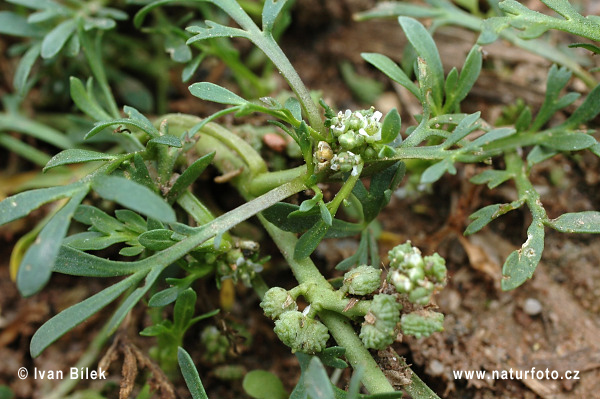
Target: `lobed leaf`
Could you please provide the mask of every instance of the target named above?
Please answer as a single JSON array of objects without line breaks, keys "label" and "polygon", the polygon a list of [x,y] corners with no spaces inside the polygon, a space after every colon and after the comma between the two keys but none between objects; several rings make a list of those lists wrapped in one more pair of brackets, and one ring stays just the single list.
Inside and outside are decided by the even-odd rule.
[{"label": "lobed leaf", "polygon": [[492,221],[500,216],[505,214],[512,210],[516,209],[523,205],[524,201],[522,200],[518,200],[510,203],[500,204],[492,204],[480,209],[469,216],[473,221],[469,224],[465,230],[464,235],[470,235],[476,233]]},{"label": "lobed leaf", "polygon": [[171,207],[160,197],[155,193],[143,185],[119,176],[99,176],[92,181],[92,188],[102,197],[109,200],[114,201],[125,207],[155,219],[168,223],[176,221],[175,213]]},{"label": "lobed leaf", "polygon": [[505,170],[497,170],[489,169],[491,170],[486,170],[479,174],[471,178],[470,181],[475,184],[487,184],[488,188],[492,189],[498,186],[513,177],[512,173]]},{"label": "lobed leaf", "polygon": [[420,181],[421,184],[428,184],[436,182],[438,180],[447,172],[454,174],[456,173],[456,168],[455,168],[451,159],[446,158],[441,161],[434,164],[430,166],[422,173]]}]

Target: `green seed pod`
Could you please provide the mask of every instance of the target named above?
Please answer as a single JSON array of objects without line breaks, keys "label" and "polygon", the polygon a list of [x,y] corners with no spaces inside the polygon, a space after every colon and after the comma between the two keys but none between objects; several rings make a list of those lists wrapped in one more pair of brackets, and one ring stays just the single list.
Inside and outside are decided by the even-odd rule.
[{"label": "green seed pod", "polygon": [[424,257],[425,267],[425,272],[428,277],[432,277],[437,283],[441,284],[445,284],[447,273],[446,263],[444,258],[443,258],[437,253],[432,254],[434,255]]},{"label": "green seed pod", "polygon": [[278,287],[273,287],[266,292],[260,304],[266,316],[272,319],[276,319],[284,312],[292,310],[297,310],[297,304],[285,289]]},{"label": "green seed pod", "polygon": [[403,315],[401,321],[402,332],[407,335],[411,335],[417,338],[427,337],[436,332],[443,331],[444,315],[435,311],[424,310]]},{"label": "green seed pod", "polygon": [[371,293],[378,289],[380,285],[381,270],[367,265],[361,265],[354,269],[346,273],[345,272],[343,283],[349,293],[355,295],[366,295]]},{"label": "green seed pod", "polygon": [[379,294],[374,296],[371,306],[365,318],[365,322],[361,329],[360,337],[366,347],[381,350],[393,343],[396,337],[396,326],[400,319],[399,311],[403,307],[398,303],[393,295],[383,294]]},{"label": "green seed pod", "polygon": [[293,352],[299,351],[309,354],[314,354],[322,351],[326,346],[329,335],[327,327],[319,321],[307,317],[298,311],[293,310],[282,313],[276,322],[274,330],[282,342],[291,348]]},{"label": "green seed pod", "polygon": [[415,304],[426,305],[430,303],[431,297],[433,293],[433,289],[429,289],[425,287],[418,287],[414,289],[409,293],[409,301]]}]

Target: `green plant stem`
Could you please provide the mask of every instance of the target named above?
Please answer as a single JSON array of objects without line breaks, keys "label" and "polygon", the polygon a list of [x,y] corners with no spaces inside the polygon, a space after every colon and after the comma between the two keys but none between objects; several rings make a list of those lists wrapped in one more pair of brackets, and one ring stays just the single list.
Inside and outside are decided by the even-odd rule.
[{"label": "green plant stem", "polygon": [[[334,312],[323,310],[319,312],[319,317],[328,328],[338,344],[346,349],[346,356],[353,367],[362,366],[364,370],[363,383],[371,394],[395,391],[369,352],[358,337],[346,317]],[[316,267],[309,257],[299,260],[295,260],[293,255],[297,239],[294,234],[282,231],[259,215],[259,219],[285,258],[299,283],[311,283],[324,289],[331,286],[329,284]]]},{"label": "green plant stem", "polygon": [[253,178],[249,186],[249,193],[255,196],[261,195],[269,190],[305,175],[307,172],[306,164],[298,167],[290,169],[286,169],[281,171],[262,173]]},{"label": "green plant stem", "polygon": [[507,166],[507,170],[513,174],[519,198],[524,199],[532,214],[534,220],[545,224],[549,224],[549,219],[543,206],[542,207],[540,196],[529,179],[523,160],[516,152],[510,152],[505,155],[505,161]]},{"label": "green plant stem", "polygon": [[[416,373],[412,372],[411,377],[411,383],[403,387],[406,392],[413,398],[428,399],[440,399],[438,395],[429,388],[420,378]],[[409,368],[409,366],[406,362],[403,357],[399,356],[395,351],[393,351],[394,355],[398,360],[402,367]]]}]

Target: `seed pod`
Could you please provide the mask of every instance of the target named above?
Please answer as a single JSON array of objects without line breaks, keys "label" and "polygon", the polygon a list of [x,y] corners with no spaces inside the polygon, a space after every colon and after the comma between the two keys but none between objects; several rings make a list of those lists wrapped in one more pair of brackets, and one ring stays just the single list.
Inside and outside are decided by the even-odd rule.
[{"label": "seed pod", "polygon": [[266,292],[260,305],[266,315],[272,319],[276,319],[284,312],[293,310],[297,310],[297,304],[285,289],[278,287],[273,287]]},{"label": "seed pod", "polygon": [[380,294],[374,296],[371,306],[366,316],[359,336],[367,348],[370,348],[382,350],[393,343],[396,337],[396,326],[400,319],[399,311],[403,307],[398,303],[393,295]]},{"label": "seed pod", "polygon": [[282,342],[291,348],[293,353],[298,351],[309,354],[314,354],[322,351],[326,346],[329,335],[327,327],[319,321],[313,319],[305,316],[299,311],[293,310],[282,313],[276,322],[274,330]]},{"label": "seed pod", "polygon": [[401,321],[402,332],[407,335],[411,335],[417,338],[427,337],[436,332],[443,331],[444,315],[435,311],[427,310],[424,310],[403,315]]},{"label": "seed pod", "polygon": [[367,265],[361,265],[354,269],[346,273],[345,272],[343,283],[344,286],[350,294],[357,295],[366,295],[371,293],[378,289],[380,285],[381,270]]}]

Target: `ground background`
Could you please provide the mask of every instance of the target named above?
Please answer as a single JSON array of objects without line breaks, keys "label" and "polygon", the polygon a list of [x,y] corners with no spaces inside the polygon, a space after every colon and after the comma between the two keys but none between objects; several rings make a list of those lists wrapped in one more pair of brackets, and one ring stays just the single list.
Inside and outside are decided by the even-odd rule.
[{"label": "ground background", "polygon": [[[493,192],[466,182],[479,168],[471,166],[459,169],[457,175],[444,178],[419,197],[395,196],[380,218],[386,233],[381,237],[382,256],[390,247],[409,239],[427,254],[437,251],[449,261],[449,286],[436,298],[441,311],[446,314],[445,331],[425,340],[407,339],[393,346],[437,393],[443,398],[595,398],[600,390],[600,243],[595,235],[572,236],[548,231],[543,259],[532,280],[512,292],[500,291],[501,266],[507,255],[524,241],[529,216],[517,211],[497,221],[472,238],[461,237],[469,214],[488,203],[514,200],[514,188],[504,186]],[[347,60],[359,74],[379,80],[386,88],[376,102],[379,109],[400,108],[405,125],[413,123],[411,112],[416,104],[360,59],[360,52],[381,52],[399,61],[405,40],[396,21],[352,22],[352,13],[372,7],[372,0],[333,2],[303,0],[295,7],[293,23],[284,36],[282,46],[309,87],[326,93],[325,100],[341,109],[369,106],[356,100],[340,76],[340,63]],[[108,313],[100,313],[49,348],[41,357],[33,361],[28,354],[29,339],[37,327],[57,312],[99,291],[107,282],[56,276],[43,292],[29,299],[21,298],[9,278],[7,262],[13,242],[40,218],[41,212],[1,230],[0,311],[0,384],[8,384],[19,398],[43,398],[53,385],[51,381],[19,380],[15,377],[17,368],[67,369],[75,364]],[[542,104],[548,61],[500,42],[486,47],[485,70],[463,108],[467,112],[482,111],[483,118],[495,121],[504,106],[521,98],[535,110]],[[254,294],[239,288],[232,311],[224,315],[219,325],[228,327],[234,347],[226,364],[243,366],[247,371],[261,367],[279,375],[290,390],[298,376],[297,362],[288,349],[276,340],[270,322],[263,317]],[[541,188],[542,200],[551,217],[567,211],[600,210],[600,161],[589,153],[556,157],[536,167],[534,183]],[[579,381],[476,381],[454,380],[452,370],[527,370],[533,367],[558,371],[579,370]],[[203,349],[197,343],[204,323],[189,331],[185,345],[196,361],[211,398],[245,398],[240,380],[224,381],[217,377],[210,362],[202,358]],[[461,29],[443,28],[435,36],[447,72],[453,66],[460,67],[476,36]],[[148,322],[142,307],[138,306],[118,333],[122,340],[146,353],[155,341],[136,335]],[[330,269],[356,246],[356,242],[349,240],[323,243],[315,259],[322,268]],[[185,85],[175,83],[170,110],[204,115],[211,109],[185,93]],[[100,389],[109,397],[117,397],[122,358],[112,365],[112,385],[80,384],[78,388]],[[294,283],[275,256],[266,275],[267,281],[290,287]],[[199,288],[199,313],[218,306],[217,294],[209,283]],[[5,177],[20,178],[19,161],[4,153]],[[599,14],[598,5],[591,1],[583,1],[584,14]],[[14,64],[5,55],[0,61],[3,70],[14,73]],[[174,386],[180,397],[189,397],[180,380]],[[582,83],[572,79],[570,90],[585,91]],[[227,80],[227,71],[210,76],[216,82]],[[244,327],[255,337],[251,343],[241,337]],[[556,34],[553,40],[569,43],[572,38]],[[526,1],[530,8],[543,9],[538,1]],[[232,192],[216,189],[220,196],[232,196]]]}]

